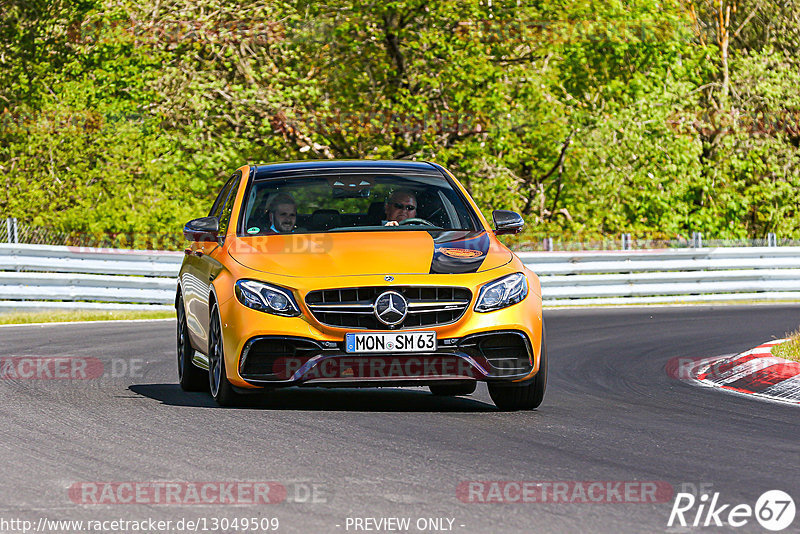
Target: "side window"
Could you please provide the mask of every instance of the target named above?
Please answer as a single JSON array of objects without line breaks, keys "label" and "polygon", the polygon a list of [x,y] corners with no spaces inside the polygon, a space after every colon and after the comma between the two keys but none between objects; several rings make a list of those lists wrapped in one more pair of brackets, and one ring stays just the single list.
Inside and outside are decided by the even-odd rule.
[{"label": "side window", "polygon": [[232,211],[242,174],[237,172],[232,178],[229,184],[231,184],[228,197],[221,211],[219,227],[219,235],[224,236],[227,232]]},{"label": "side window", "polygon": [[215,201],[210,211],[208,216],[214,216],[219,218],[224,205],[224,203],[230,191],[235,175],[226,182]]}]

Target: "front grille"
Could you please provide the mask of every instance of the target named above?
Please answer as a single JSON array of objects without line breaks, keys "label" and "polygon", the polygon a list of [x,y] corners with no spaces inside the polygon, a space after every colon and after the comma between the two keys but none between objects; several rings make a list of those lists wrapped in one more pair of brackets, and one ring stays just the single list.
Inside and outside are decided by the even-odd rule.
[{"label": "front grille", "polygon": [[321,323],[329,326],[360,329],[376,329],[385,330],[391,328],[379,321],[375,316],[373,306],[377,297],[387,290],[396,291],[403,295],[408,303],[408,313],[404,320],[393,328],[402,329],[437,326],[455,322],[461,318],[470,304],[472,296],[470,289],[459,287],[430,287],[408,286],[392,287],[380,286],[321,290],[309,292],[306,297],[305,302],[314,317]]}]

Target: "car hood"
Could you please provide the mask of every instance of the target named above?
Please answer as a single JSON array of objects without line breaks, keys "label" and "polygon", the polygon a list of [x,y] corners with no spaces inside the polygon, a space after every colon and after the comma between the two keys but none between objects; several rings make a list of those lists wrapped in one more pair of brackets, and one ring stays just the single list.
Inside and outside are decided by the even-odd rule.
[{"label": "car hood", "polygon": [[321,234],[288,234],[237,238],[228,251],[233,260],[250,269],[285,276],[304,277],[321,277],[382,274],[452,274],[482,272],[511,262],[512,254],[485,231],[394,231],[325,233]]}]

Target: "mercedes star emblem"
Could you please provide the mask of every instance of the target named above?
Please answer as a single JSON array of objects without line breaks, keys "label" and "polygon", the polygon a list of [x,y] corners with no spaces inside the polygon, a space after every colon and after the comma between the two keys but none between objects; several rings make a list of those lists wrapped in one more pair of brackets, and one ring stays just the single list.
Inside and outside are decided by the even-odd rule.
[{"label": "mercedes star emblem", "polygon": [[390,282],[392,282],[394,279],[394,277],[390,275],[388,275],[384,277],[385,281]]},{"label": "mercedes star emblem", "polygon": [[408,310],[407,301],[401,294],[396,291],[386,291],[377,298],[374,304],[374,313],[378,320],[384,324],[390,326],[394,326],[399,324],[405,319]]}]

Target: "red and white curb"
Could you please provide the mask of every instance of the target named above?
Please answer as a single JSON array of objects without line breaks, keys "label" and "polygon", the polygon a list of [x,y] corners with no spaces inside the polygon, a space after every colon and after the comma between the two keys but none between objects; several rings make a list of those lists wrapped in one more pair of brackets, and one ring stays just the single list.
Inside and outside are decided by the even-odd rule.
[{"label": "red and white curb", "polygon": [[800,363],[773,356],[771,350],[773,346],[783,343],[787,339],[781,339],[762,344],[751,350],[735,355],[720,356],[708,358],[673,358],[667,363],[666,370],[671,377],[690,381],[705,387],[715,387],[736,393],[745,394],[789,404],[800,404]]}]

